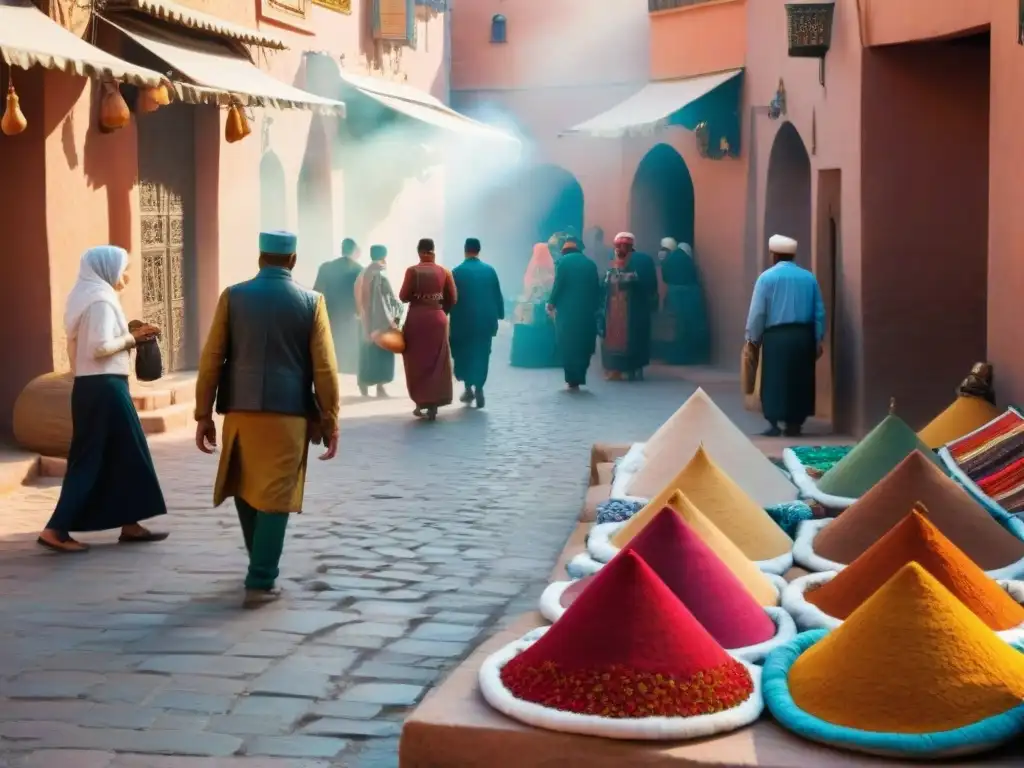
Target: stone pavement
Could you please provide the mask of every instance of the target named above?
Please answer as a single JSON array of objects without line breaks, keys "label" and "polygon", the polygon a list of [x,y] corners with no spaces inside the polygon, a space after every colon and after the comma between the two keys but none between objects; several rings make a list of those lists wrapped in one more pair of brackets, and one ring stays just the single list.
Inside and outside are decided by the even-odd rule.
[{"label": "stone pavement", "polygon": [[[580,508],[592,441],[642,439],[660,424],[695,388],[684,381],[652,378],[641,384],[593,382],[593,389],[575,396],[562,391],[561,371],[521,371],[507,367],[507,339],[498,339],[486,411],[446,408],[435,424],[414,421],[406,399],[347,406],[340,455],[334,462],[310,461],[305,514],[292,519],[282,567],[287,600],[252,612],[238,609],[245,556],[232,505],[211,509],[210,496],[216,460],[196,452],[190,434],[157,438],[152,445],[171,512],[154,526],[173,532],[168,542],[150,546],[117,546],[109,533],[82,537],[97,546],[87,555],[62,557],[39,551],[33,539],[52,509],[59,488],[51,484],[21,489],[0,503],[0,766],[15,768],[310,768],[331,765],[372,768],[397,765],[397,743],[402,719],[432,685],[504,621],[532,609]],[[759,421],[741,410],[735,383],[710,387],[711,395],[752,432]]]}]

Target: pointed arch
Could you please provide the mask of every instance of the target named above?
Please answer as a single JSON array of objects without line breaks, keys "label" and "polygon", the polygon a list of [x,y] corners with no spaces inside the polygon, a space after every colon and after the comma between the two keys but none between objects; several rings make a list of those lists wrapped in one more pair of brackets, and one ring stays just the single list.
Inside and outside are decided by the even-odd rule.
[{"label": "pointed arch", "polygon": [[259,169],[260,191],[260,224],[261,230],[287,229],[287,205],[286,176],[283,164],[278,155],[273,150],[267,150],[261,160]]},{"label": "pointed arch", "polygon": [[811,200],[811,164],[809,154],[799,133],[792,123],[787,121],[780,126],[773,143],[769,158],[765,202],[765,213],[763,245],[764,263],[767,263],[767,240],[774,234],[781,234],[799,241],[796,262],[808,269],[812,269],[811,232],[812,211]]}]

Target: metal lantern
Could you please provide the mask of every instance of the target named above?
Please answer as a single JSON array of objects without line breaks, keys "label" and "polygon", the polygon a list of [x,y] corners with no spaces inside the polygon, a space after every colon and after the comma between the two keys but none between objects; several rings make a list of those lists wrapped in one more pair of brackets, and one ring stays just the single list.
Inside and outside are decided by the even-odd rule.
[{"label": "metal lantern", "polygon": [[786,4],[788,35],[788,52],[790,57],[815,58],[823,58],[830,48],[835,2],[824,3]]}]

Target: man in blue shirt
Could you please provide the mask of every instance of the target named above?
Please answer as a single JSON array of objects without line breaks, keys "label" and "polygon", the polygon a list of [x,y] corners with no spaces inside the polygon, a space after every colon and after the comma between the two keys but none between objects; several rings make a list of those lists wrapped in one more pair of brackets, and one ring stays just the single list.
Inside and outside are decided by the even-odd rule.
[{"label": "man in blue shirt", "polygon": [[815,369],[817,359],[821,356],[825,327],[825,312],[821,294],[815,275],[794,262],[798,244],[794,239],[774,234],[769,241],[769,250],[774,265],[760,275],[754,287],[746,327],[746,340],[760,348],[761,362],[761,400],[764,415],[770,427],[763,435],[775,437],[784,434],[778,423],[785,423],[784,435],[792,437],[800,436],[804,421],[815,412]]}]

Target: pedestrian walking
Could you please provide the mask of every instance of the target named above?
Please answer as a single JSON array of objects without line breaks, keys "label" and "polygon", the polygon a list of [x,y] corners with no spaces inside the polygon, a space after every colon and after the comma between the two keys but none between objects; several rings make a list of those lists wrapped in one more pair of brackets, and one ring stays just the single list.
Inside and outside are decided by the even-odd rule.
[{"label": "pedestrian walking", "polygon": [[547,306],[548,313],[554,317],[559,349],[567,388],[571,391],[578,391],[586,382],[587,373],[596,346],[597,320],[600,298],[600,286],[597,267],[580,249],[580,242],[574,238],[568,238],[563,245],[563,255],[557,266],[554,284]]},{"label": "pedestrian walking", "polygon": [[82,553],[89,549],[69,534],[121,528],[119,542],[124,544],[163,541],[169,534],[147,530],[140,522],[166,513],[166,505],[143,429],[129,391],[130,351],[138,343],[159,337],[160,329],[150,324],[134,324],[130,331],[118,295],[128,283],[129,254],[123,248],[107,245],[88,249],[81,258],[79,274],[67,300],[64,319],[69,358],[74,376],[71,399],[72,437],[65,476],[55,511],[36,541],[44,547],[62,553]]},{"label": "pedestrian walking", "polygon": [[791,437],[800,436],[805,419],[815,414],[815,375],[816,361],[821,355],[825,329],[825,310],[818,282],[813,274],[794,262],[798,246],[797,240],[774,234],[767,245],[774,264],[759,276],[753,290],[746,327],[746,341],[760,348],[761,372],[761,398],[763,413],[770,426],[763,435],[772,437],[781,435],[780,422],[785,423],[785,435]]},{"label": "pedestrian walking", "polygon": [[399,298],[410,306],[403,329],[406,347],[403,356],[408,392],[415,405],[414,416],[431,421],[435,420],[438,408],[449,405],[453,400],[452,367],[450,348],[448,314],[457,301],[458,295],[451,273],[436,263],[435,246],[433,239],[420,239],[417,248],[420,264],[407,268]]},{"label": "pedestrian walking", "polygon": [[475,403],[479,409],[485,406],[484,386],[487,380],[493,339],[497,334],[500,321],[504,319],[504,301],[497,272],[489,265],[480,260],[481,244],[477,238],[467,238],[464,248],[465,260],[451,272],[459,301],[450,310],[450,340],[456,380],[463,382],[465,389],[459,400],[465,404]]},{"label": "pedestrian walking", "polygon": [[635,238],[632,233],[623,232],[616,235],[614,242],[614,259],[604,278],[604,292],[602,362],[608,380],[619,381],[625,376],[631,381],[643,378],[643,369],[650,363],[652,312],[657,308],[657,271],[651,256],[634,251]]},{"label": "pedestrian walking", "polygon": [[359,262],[361,253],[356,241],[350,238],[344,238],[341,248],[342,257],[321,264],[314,285],[314,290],[324,296],[331,326],[336,358],[340,372],[346,374],[355,374],[358,369],[360,332],[354,287],[363,269]]},{"label": "pedestrian walking", "polygon": [[375,386],[377,398],[388,398],[384,385],[393,381],[395,373],[395,353],[378,345],[377,340],[384,332],[398,330],[403,307],[394,293],[386,272],[387,247],[381,245],[372,245],[370,251],[371,263],[357,279],[355,287],[356,302],[361,322],[361,336],[359,356],[358,383],[361,394],[368,397],[370,386]]},{"label": "pedestrian walking", "polygon": [[213,453],[218,438],[212,411],[224,414],[222,450],[214,490],[214,507],[233,496],[249,558],[244,607],[256,607],[280,597],[276,585],[289,515],[302,510],[309,444],[322,442],[327,447],[320,460],[331,460],[337,453],[340,397],[337,366],[324,296],[300,287],[291,276],[296,262],[297,237],[292,233],[277,231],[259,234],[259,273],[253,279],[228,287],[220,297],[200,361],[196,390],[196,447],[204,453]]}]

